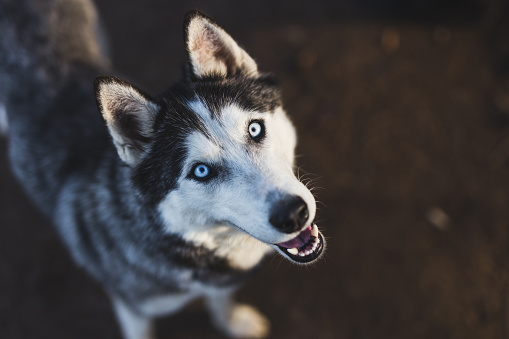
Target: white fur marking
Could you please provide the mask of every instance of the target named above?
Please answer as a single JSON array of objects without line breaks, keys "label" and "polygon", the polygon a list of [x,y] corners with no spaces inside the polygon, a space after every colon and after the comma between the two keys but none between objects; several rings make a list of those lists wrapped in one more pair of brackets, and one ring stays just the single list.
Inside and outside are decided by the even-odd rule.
[{"label": "white fur marking", "polygon": [[164,315],[168,315],[172,313],[176,312],[185,306],[185,305],[198,296],[198,293],[187,293],[185,294],[171,295],[152,298],[145,301],[139,305],[142,312],[148,316],[155,317]]},{"label": "white fur marking", "polygon": [[214,325],[230,337],[235,338],[263,338],[267,336],[269,331],[269,322],[261,313],[251,306],[244,304],[236,304],[233,300],[231,291],[225,290],[220,291],[213,291],[206,296],[206,303]]},{"label": "white fur marking", "polygon": [[246,270],[252,268],[259,263],[263,257],[274,250],[270,246],[240,231],[228,226],[218,226],[202,231],[189,232],[184,235],[184,239],[197,245],[201,245],[215,252],[215,254],[221,257],[227,258],[232,266],[238,269],[242,269]]},{"label": "white fur marking", "polygon": [[113,299],[113,306],[123,333],[125,339],[155,339],[154,334],[154,330],[152,321],[150,318],[142,316],[133,312],[132,310],[121,301],[117,299]]},{"label": "white fur marking", "polygon": [[227,331],[229,334],[235,338],[264,338],[269,334],[270,324],[266,317],[253,307],[245,304],[236,304],[233,308]]}]

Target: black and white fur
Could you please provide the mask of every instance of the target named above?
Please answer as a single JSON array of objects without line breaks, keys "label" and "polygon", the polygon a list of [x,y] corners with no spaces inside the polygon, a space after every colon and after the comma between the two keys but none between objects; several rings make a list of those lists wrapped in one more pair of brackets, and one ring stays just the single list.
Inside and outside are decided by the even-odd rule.
[{"label": "black and white fur", "polygon": [[[184,20],[189,60],[183,78],[161,94],[154,97],[113,76],[96,76],[115,72],[111,68],[94,7],[88,0],[0,0],[0,130],[8,137],[11,166],[27,192],[39,207],[53,222],[76,262],[103,284],[111,298],[125,337],[129,339],[153,338],[152,318],[176,311],[195,298],[204,297],[215,325],[231,337],[264,337],[268,332],[268,321],[251,306],[234,303],[231,295],[267,254],[276,250],[293,262],[311,262],[319,256],[325,245],[313,223],[316,207],[312,194],[295,176],[293,171],[296,136],[294,128],[283,110],[278,85],[272,76],[260,73],[254,60],[215,22],[200,12],[191,11]],[[309,243],[291,251],[280,245],[301,237],[305,229],[313,231],[304,238],[322,242],[318,247]],[[95,96],[92,85],[95,77]]]}]

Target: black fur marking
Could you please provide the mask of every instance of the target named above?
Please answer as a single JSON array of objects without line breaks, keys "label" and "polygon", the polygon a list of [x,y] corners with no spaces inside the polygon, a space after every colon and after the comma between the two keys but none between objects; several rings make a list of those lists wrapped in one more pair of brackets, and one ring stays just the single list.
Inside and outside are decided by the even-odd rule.
[{"label": "black fur marking", "polygon": [[247,78],[241,75],[238,75],[227,78],[213,77],[208,77],[192,83],[197,96],[207,105],[207,107],[216,119],[220,116],[222,109],[231,104],[235,104],[247,111],[273,113],[277,107],[282,106],[282,100],[278,82],[274,76],[270,75],[265,75],[258,78]]},{"label": "black fur marking", "polygon": [[181,176],[183,163],[187,154],[185,143],[186,138],[192,131],[198,131],[206,136],[210,137],[201,119],[187,105],[192,94],[182,89],[174,89],[169,91],[166,96],[158,100],[162,110],[156,119],[153,140],[147,155],[133,172],[132,179],[134,184],[150,204],[156,204],[171,190],[176,188],[178,180]]},{"label": "black fur marking", "polygon": [[240,283],[250,276],[251,271],[247,271],[233,268],[225,258],[217,256],[214,252],[202,246],[195,246],[185,241],[177,235],[167,234],[158,240],[154,240],[153,245],[146,249],[149,255],[156,255],[156,253],[164,253],[168,261],[172,262],[178,267],[184,269],[193,269],[194,273],[193,278],[199,281],[217,286],[226,286]]}]

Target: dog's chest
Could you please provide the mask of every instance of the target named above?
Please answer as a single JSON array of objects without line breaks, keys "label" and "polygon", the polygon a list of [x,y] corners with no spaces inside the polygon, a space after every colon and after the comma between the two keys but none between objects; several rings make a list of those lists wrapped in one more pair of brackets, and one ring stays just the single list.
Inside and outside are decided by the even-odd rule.
[{"label": "dog's chest", "polygon": [[202,246],[208,249],[216,256],[226,259],[232,268],[240,270],[248,270],[255,267],[263,258],[263,257],[274,250],[270,246],[251,237],[239,231],[233,230],[229,227],[225,226],[220,226],[205,230],[199,230],[186,232],[183,236],[185,240],[190,242],[197,246]]}]

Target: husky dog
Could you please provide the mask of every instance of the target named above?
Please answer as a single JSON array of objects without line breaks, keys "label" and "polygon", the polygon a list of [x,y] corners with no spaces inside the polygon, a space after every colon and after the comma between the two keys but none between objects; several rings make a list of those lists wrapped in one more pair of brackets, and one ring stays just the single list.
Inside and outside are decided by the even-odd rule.
[{"label": "husky dog", "polygon": [[106,74],[112,74],[94,7],[88,0],[0,0],[0,111],[2,128],[8,136],[10,161],[14,172],[37,205],[52,221],[76,262],[102,283],[111,299],[126,339],[153,338],[153,318],[173,313],[195,298],[204,298],[214,324],[229,337],[264,337],[268,332],[268,321],[252,307],[235,303],[231,295],[267,254],[275,250],[292,262],[306,264],[319,258],[326,244],[314,221],[316,206],[313,195],[294,175],[295,129],[282,108],[281,95],[274,77],[260,73],[254,60],[213,20],[199,11],[188,12],[184,25],[188,59],[182,79],[157,96],[148,95],[130,83]]}]

